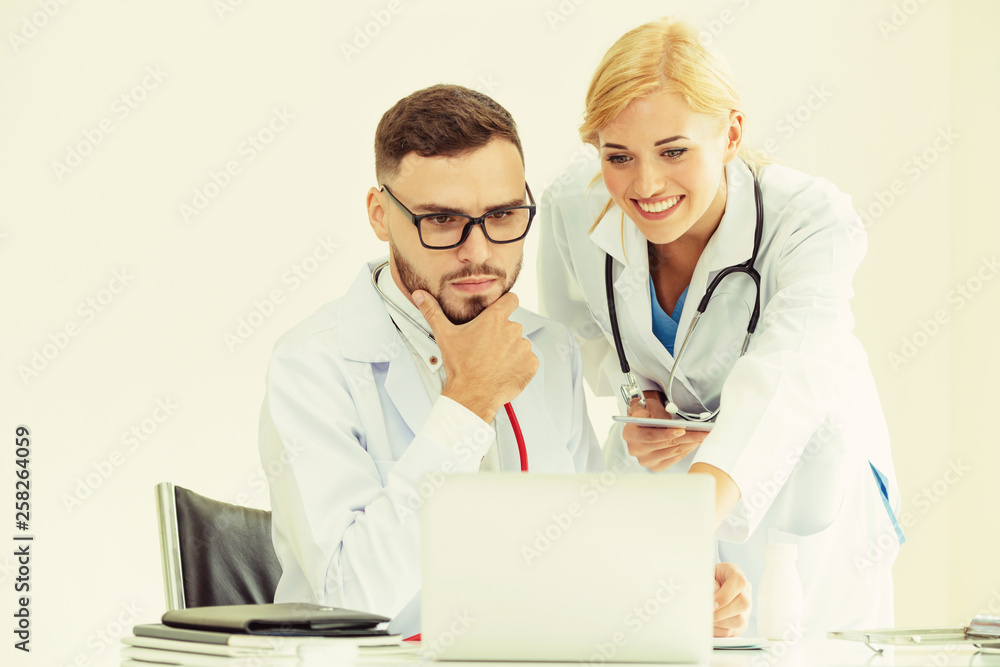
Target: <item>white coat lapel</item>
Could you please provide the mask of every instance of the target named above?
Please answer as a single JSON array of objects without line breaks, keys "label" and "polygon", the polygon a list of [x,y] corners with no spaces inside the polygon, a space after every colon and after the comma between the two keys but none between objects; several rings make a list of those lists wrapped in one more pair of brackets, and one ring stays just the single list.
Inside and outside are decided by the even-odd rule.
[{"label": "white coat lapel", "polygon": [[412,357],[387,312],[384,304],[371,282],[370,272],[384,260],[379,260],[369,263],[352,285],[345,297],[342,308],[343,317],[350,325],[341,328],[341,343],[344,356],[349,359],[370,364],[389,364],[385,374],[384,388],[387,396],[408,427],[414,434],[423,426],[431,407],[426,391]]}]

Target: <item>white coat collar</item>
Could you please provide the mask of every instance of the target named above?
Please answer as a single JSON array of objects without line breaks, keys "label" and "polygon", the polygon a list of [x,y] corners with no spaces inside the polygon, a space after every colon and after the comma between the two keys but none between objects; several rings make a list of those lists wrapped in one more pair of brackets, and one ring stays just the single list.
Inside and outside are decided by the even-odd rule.
[{"label": "white coat collar", "polygon": [[735,159],[726,165],[727,189],[727,198],[725,211],[717,229],[710,239],[703,253],[703,258],[707,261],[708,271],[714,272],[746,261],[752,255],[756,216],[753,175],[748,166],[740,159]]}]

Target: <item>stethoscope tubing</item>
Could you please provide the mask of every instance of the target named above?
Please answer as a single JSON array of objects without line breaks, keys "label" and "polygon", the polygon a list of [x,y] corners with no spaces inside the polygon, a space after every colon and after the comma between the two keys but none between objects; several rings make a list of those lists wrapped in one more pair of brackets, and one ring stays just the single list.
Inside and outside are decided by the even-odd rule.
[{"label": "stethoscope tubing", "polygon": [[[688,343],[715,290],[727,276],[738,273],[745,273],[753,280],[755,287],[755,301],[739,356],[743,356],[756,329],[760,314],[760,276],[755,266],[763,236],[763,208],[762,195],[757,176],[753,174],[754,192],[756,215],[753,247],[751,257],[742,263],[730,266],[720,271],[710,283],[701,299],[680,347],[673,359],[666,384],[667,410],[689,421],[710,421],[717,416],[719,408],[711,412],[689,413],[679,409],[672,399],[672,385],[679,362]],[[622,372],[626,377],[626,384],[620,388],[627,407],[633,398],[638,397],[643,408],[646,404],[630,369],[622,341],[615,303],[613,279],[613,258],[607,253],[605,268],[605,287],[613,338]]]}]

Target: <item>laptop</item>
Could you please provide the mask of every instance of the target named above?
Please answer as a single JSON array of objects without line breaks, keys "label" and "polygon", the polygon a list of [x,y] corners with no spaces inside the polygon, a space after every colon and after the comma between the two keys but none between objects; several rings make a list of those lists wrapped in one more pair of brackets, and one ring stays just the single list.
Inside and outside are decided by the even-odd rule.
[{"label": "laptop", "polygon": [[603,474],[567,475],[492,473],[450,475],[433,479],[440,486],[427,498],[421,514],[422,646],[436,660],[574,661],[598,664],[608,662],[706,662],[711,656],[715,556],[713,540],[714,480],[704,475]]}]

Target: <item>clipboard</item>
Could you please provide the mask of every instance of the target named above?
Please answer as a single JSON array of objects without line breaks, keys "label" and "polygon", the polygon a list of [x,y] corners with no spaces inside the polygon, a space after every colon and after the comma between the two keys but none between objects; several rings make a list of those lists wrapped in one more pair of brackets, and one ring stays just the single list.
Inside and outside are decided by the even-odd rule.
[{"label": "clipboard", "polygon": [[951,644],[969,644],[990,652],[1000,652],[1000,616],[979,615],[973,618],[969,625],[964,627],[915,628],[909,629],[896,628],[829,632],[827,638],[862,642],[877,654],[882,654],[883,650],[873,645],[903,645],[912,647]]}]

